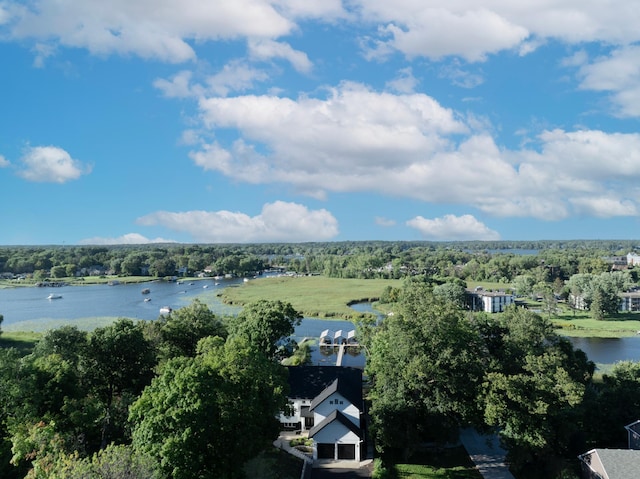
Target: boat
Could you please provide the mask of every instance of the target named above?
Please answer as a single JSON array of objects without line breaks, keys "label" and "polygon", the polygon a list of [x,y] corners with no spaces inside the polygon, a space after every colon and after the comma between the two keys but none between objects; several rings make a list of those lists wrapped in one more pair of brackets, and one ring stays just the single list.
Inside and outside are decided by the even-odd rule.
[{"label": "boat", "polygon": [[142,290],[141,293],[144,294],[149,294],[151,292],[149,288],[146,288]]},{"label": "boat", "polygon": [[52,293],[45,299],[53,300],[54,299],[61,299],[63,295]]},{"label": "boat", "polygon": [[208,285],[204,285],[203,288],[204,289],[208,288]]},{"label": "boat", "polygon": [[160,308],[159,312],[161,313],[159,314],[168,314],[172,312],[172,308],[168,306],[163,306],[165,307]]},{"label": "boat", "polygon": [[151,298],[146,298],[145,297],[144,302],[150,302],[151,300]]}]

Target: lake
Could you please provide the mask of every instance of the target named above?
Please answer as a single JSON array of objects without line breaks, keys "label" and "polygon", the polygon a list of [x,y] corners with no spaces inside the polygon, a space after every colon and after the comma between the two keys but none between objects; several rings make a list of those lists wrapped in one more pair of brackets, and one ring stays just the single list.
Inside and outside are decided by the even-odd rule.
[{"label": "lake", "polygon": [[[83,329],[109,323],[113,318],[124,317],[135,319],[154,320],[158,318],[160,307],[167,306],[175,309],[188,305],[196,298],[202,299],[217,315],[237,314],[240,308],[223,304],[217,296],[224,287],[242,287],[243,279],[234,278],[218,280],[208,279],[182,283],[156,281],[137,284],[71,286],[56,288],[29,287],[0,289],[0,314],[4,315],[3,331],[42,331],[58,327],[63,324],[74,324]],[[611,364],[623,360],[640,361],[640,336],[619,338],[569,338],[575,347],[583,350],[591,360],[599,364]],[[305,337],[318,338],[324,329],[349,330],[355,327],[350,321],[304,318],[294,333],[294,338],[299,341]],[[335,364],[335,354],[314,348],[313,361],[317,364]],[[360,366],[364,364],[363,354],[345,355],[345,365]],[[369,303],[360,303],[351,307],[362,312],[375,312]],[[61,299],[49,300],[45,298],[51,293],[63,295]],[[146,296],[140,292],[145,288],[150,288],[150,293]],[[145,297],[152,299],[145,303]],[[104,318],[101,322],[94,318]]]},{"label": "lake", "polygon": [[587,354],[588,358],[598,364],[613,364],[620,361],[640,361],[640,337],[632,336],[634,337],[610,338],[602,338],[592,337],[588,338],[578,337],[568,337],[576,349],[581,349]]},{"label": "lake", "polygon": [[[135,284],[68,286],[51,288],[41,287],[27,287],[0,289],[0,313],[5,317],[1,327],[3,331],[45,331],[66,324],[76,325],[79,329],[90,329],[108,324],[115,318],[125,317],[137,320],[156,320],[159,316],[161,307],[168,306],[175,309],[189,305],[196,298],[201,299],[217,316],[236,315],[242,308],[223,304],[217,296],[226,287],[243,287],[243,279],[234,278],[216,280],[210,279],[179,283],[157,281]],[[350,321],[303,318],[293,336],[298,342],[306,337],[317,339],[325,329],[349,331],[356,328]],[[333,349],[314,347],[312,353],[313,364],[334,365],[338,356]],[[364,355],[352,350],[344,355],[343,366],[364,367]],[[51,293],[62,295],[60,299],[45,299]],[[149,294],[142,294],[143,290],[149,288]]]},{"label": "lake", "polygon": [[[57,327],[61,324],[76,324],[80,327],[91,318],[112,318],[125,317],[133,319],[153,320],[158,318],[161,308],[165,306],[175,309],[188,305],[199,296],[218,314],[232,314],[239,310],[222,304],[215,296],[222,288],[242,285],[242,279],[233,279],[211,280],[207,279],[183,283],[157,281],[133,284],[72,286],[54,287],[25,287],[0,289],[0,312],[4,317],[2,329],[8,331],[22,330],[41,331]],[[61,299],[45,299],[51,293],[62,295]],[[144,288],[150,289],[150,294],[141,294]]]}]

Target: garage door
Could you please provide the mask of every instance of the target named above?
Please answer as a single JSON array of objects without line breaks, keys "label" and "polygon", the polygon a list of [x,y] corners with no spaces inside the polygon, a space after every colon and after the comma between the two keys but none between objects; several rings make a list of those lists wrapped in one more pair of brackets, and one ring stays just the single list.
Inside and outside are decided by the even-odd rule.
[{"label": "garage door", "polygon": [[330,443],[319,443],[317,445],[318,459],[334,459],[334,444]]},{"label": "garage door", "polygon": [[338,459],[345,460],[355,460],[355,444],[338,444]]}]

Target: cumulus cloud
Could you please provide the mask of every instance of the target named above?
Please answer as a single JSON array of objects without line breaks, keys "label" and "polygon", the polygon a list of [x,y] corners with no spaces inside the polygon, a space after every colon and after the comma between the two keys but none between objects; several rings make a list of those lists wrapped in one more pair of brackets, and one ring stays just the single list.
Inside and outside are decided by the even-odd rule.
[{"label": "cumulus cloud", "polygon": [[[213,2],[203,2],[199,0],[138,0],[134,1],[116,0],[109,3],[109,8],[104,8],[104,2],[97,0],[71,0],[63,2],[37,0],[27,3],[8,0],[5,9],[9,18],[8,36],[18,39],[33,39],[71,47],[84,48],[95,54],[132,54],[145,58],[152,58],[170,62],[184,62],[195,58],[195,52],[190,44],[191,40],[203,41],[249,37],[264,38],[276,38],[290,33],[295,26],[293,19],[285,17],[271,0],[221,0]],[[313,10],[307,9],[303,12],[313,17]],[[318,14],[323,15],[327,10],[318,9]],[[296,14],[291,7],[291,15]]]},{"label": "cumulus cloud", "polygon": [[160,225],[172,230],[190,234],[196,242],[223,243],[278,242],[298,242],[333,239],[338,233],[338,223],[334,216],[325,209],[311,210],[300,204],[277,201],[264,205],[260,214],[252,217],[244,213],[225,211],[196,211],[178,212],[158,211],[140,218],[136,221],[143,226]]},{"label": "cumulus cloud", "polygon": [[[512,150],[498,146],[484,123],[473,116],[466,116],[446,108],[425,94],[395,94],[374,91],[361,84],[345,83],[329,90],[325,98],[302,96],[297,99],[263,95],[201,98],[199,105],[203,130],[214,134],[218,128],[236,130],[238,138],[229,143],[220,142],[204,143],[190,153],[193,161],[204,169],[219,172],[235,180],[256,184],[273,183],[290,185],[294,191],[321,199],[331,192],[350,192],[367,191],[437,203],[467,204],[492,215],[557,220],[578,214],[593,214],[610,216],[633,215],[640,200],[637,184],[640,179],[640,134],[622,134],[591,130],[566,131],[561,129],[544,131],[520,149]],[[584,198],[590,198],[590,208]]]},{"label": "cumulus cloud", "polygon": [[[623,117],[640,117],[640,46],[634,45],[615,49],[607,56],[599,57],[589,63],[583,56],[577,57],[575,66],[580,66],[578,75],[581,79],[580,89],[607,92],[611,93],[611,100],[614,106],[614,113]],[[581,60],[581,64],[576,62]]]},{"label": "cumulus cloud", "polygon": [[4,168],[9,166],[10,164],[10,162],[2,155],[0,155],[0,168]]},{"label": "cumulus cloud", "polygon": [[311,71],[313,65],[305,53],[294,49],[288,43],[275,41],[268,39],[261,39],[259,40],[251,39],[248,44],[250,57],[256,59],[264,61],[276,58],[281,58],[288,61],[298,72],[307,73]]},{"label": "cumulus cloud", "polygon": [[21,159],[23,167],[18,173],[21,177],[29,181],[41,182],[64,183],[68,181],[78,179],[81,175],[90,173],[90,168],[84,165],[79,161],[72,158],[68,152],[61,148],[53,146],[41,146],[37,147],[29,147]]},{"label": "cumulus cloud", "polygon": [[450,215],[446,215],[440,218],[428,219],[421,216],[418,216],[406,222],[408,226],[418,230],[425,239],[440,241],[467,240],[499,240],[500,236],[497,231],[492,230],[471,215],[464,215],[460,216]]},{"label": "cumulus cloud", "polygon": [[150,239],[138,233],[129,233],[116,238],[100,237],[95,237],[82,240],[78,243],[85,245],[134,245],[141,244],[164,243],[172,243],[176,241],[160,238]]},{"label": "cumulus cloud", "polygon": [[612,0],[608,2],[577,3],[572,0],[559,0],[551,3],[528,0],[505,2],[501,0],[485,0],[480,7],[475,0],[416,2],[412,0],[399,0],[392,2],[381,0],[355,0],[355,4],[362,19],[380,24],[379,37],[368,40],[372,50],[388,54],[391,49],[410,57],[423,57],[438,59],[449,56],[461,57],[471,62],[484,61],[488,55],[509,49],[524,55],[534,50],[548,38],[572,44],[591,42],[624,45],[640,41],[640,32],[637,28],[640,14],[636,9],[630,9],[626,0]]}]

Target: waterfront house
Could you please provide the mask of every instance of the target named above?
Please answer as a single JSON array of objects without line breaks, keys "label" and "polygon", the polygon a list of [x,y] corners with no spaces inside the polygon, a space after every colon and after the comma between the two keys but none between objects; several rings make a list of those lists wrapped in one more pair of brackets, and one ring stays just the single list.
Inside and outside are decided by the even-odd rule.
[{"label": "waterfront house", "polygon": [[331,366],[292,366],[287,368],[289,373],[288,379],[290,390],[288,397],[290,409],[281,413],[279,418],[282,428],[309,432],[308,436],[314,441],[314,459],[340,459],[359,460],[364,450],[362,447],[364,436],[362,417],[364,410],[362,388],[362,370],[358,368]]}]

